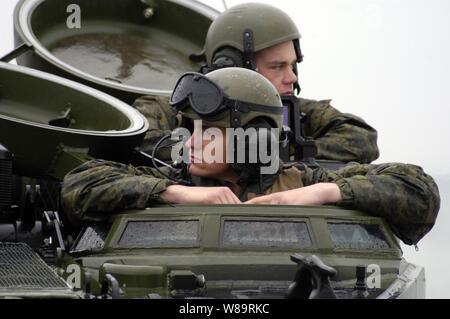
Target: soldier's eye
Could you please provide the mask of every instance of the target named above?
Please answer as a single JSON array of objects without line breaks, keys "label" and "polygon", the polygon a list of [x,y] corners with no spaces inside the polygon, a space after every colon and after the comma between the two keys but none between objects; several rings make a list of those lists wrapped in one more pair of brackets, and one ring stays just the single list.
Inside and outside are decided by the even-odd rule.
[{"label": "soldier's eye", "polygon": [[275,66],[271,66],[270,69],[280,71],[278,70],[282,70],[283,66],[281,65],[273,65]]}]

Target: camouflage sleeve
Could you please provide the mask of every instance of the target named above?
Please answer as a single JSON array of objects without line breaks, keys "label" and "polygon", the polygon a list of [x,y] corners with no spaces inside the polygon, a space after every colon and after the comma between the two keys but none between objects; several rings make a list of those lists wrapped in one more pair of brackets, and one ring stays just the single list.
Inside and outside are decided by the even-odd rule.
[{"label": "camouflage sleeve", "polygon": [[433,227],[440,207],[440,197],[438,188],[434,180],[419,167],[414,165],[394,163],[375,165],[352,165],[333,172],[319,168],[314,170],[306,168],[303,179],[305,186],[321,182],[335,182],[341,190],[342,200],[337,205],[363,211],[373,215],[385,218],[399,238],[405,243],[410,245],[415,244]]},{"label": "camouflage sleeve", "polygon": [[[144,138],[144,141],[140,149],[148,154],[151,154],[156,143],[164,136],[171,133],[178,125],[178,121],[176,112],[172,108],[169,103],[169,98],[162,96],[143,96],[135,101],[133,105],[139,112],[145,116],[149,123],[149,129]],[[164,148],[158,154],[158,158],[162,160],[167,161],[171,159],[170,149]]]},{"label": "camouflage sleeve", "polygon": [[369,163],[375,160],[379,157],[379,152],[377,144],[377,131],[366,123],[362,118],[346,113],[341,113],[330,105],[330,100],[316,101],[312,100],[300,99],[300,105],[301,111],[305,113],[308,119],[305,128],[305,133],[315,139],[318,150],[318,154],[317,158],[347,162]]},{"label": "camouflage sleeve", "polygon": [[[150,168],[128,166],[123,164],[98,160],[92,160],[80,166],[66,175],[62,185],[61,196],[62,205],[64,213],[68,216],[69,220],[75,224],[82,222],[97,222],[107,219],[111,214],[125,210],[134,209],[143,209],[152,204],[162,203],[158,195],[175,182],[166,179],[155,170]],[[170,174],[169,169],[165,173]],[[176,171],[170,175],[176,175]]]}]

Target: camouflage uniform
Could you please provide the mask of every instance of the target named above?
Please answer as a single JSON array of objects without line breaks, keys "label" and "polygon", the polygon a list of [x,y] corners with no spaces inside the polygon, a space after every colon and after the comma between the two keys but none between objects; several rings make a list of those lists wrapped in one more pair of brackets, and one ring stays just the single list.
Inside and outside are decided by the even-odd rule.
[{"label": "camouflage uniform", "polygon": [[[440,205],[439,191],[433,179],[418,166],[394,163],[377,165],[366,165],[356,164],[332,172],[321,168],[313,169],[303,167],[302,172],[292,167],[283,169],[278,175],[265,175],[262,192],[259,191],[259,184],[245,185],[240,196],[242,202],[250,198],[252,193],[265,194],[323,182],[335,182],[341,190],[342,200],[336,205],[363,211],[376,216],[384,217],[398,236],[407,244],[415,244],[433,227]],[[67,175],[62,186],[62,200],[64,211],[73,222],[93,222],[107,219],[108,215],[131,209],[142,209],[162,202],[159,196],[173,181],[165,179],[154,169],[146,167],[135,167],[99,160],[95,160],[84,164]],[[216,181],[192,180],[199,186],[218,186]],[[180,177],[181,171],[165,169],[165,172],[175,177]],[[297,181],[292,182],[292,176],[297,174]]]},{"label": "camouflage uniform", "polygon": [[300,99],[300,110],[307,115],[305,130],[306,135],[314,138],[318,151],[317,159],[338,160],[336,161],[347,162],[370,163],[379,157],[379,152],[377,144],[377,131],[369,125],[362,119],[354,115],[347,113],[342,113],[330,105],[331,100],[314,101],[314,100]]},{"label": "camouflage uniform", "polygon": [[[377,159],[379,155],[377,144],[377,132],[363,120],[356,116],[349,114],[340,112],[330,105],[330,100],[317,101],[304,99],[300,99],[300,105],[301,111],[307,115],[308,120],[305,126],[305,134],[315,139],[318,151],[317,158],[345,162],[369,163]],[[168,98],[162,97],[145,96],[136,100],[134,107],[142,113],[147,119],[150,125],[150,129],[147,133],[142,146],[142,150],[151,154],[153,147],[163,135],[168,134],[179,125],[180,119],[170,106]],[[170,150],[158,155],[159,159],[170,160]]]}]

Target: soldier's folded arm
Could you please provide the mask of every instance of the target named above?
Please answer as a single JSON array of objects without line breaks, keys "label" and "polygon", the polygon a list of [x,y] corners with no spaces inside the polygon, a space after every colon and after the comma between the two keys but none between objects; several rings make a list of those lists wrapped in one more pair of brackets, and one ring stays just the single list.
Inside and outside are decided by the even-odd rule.
[{"label": "soldier's folded arm", "polygon": [[346,162],[370,163],[379,157],[379,152],[377,144],[377,131],[369,125],[362,119],[354,115],[340,112],[330,105],[330,100],[325,100],[319,101],[304,99],[300,99],[300,105],[301,111],[307,115],[307,120],[305,128],[306,134],[314,138],[318,150],[318,154],[317,158],[321,159],[336,160]]},{"label": "soldier's folded arm", "polygon": [[[292,195],[297,202],[301,191],[305,199],[305,204],[334,204],[363,211],[373,215],[385,218],[399,238],[408,244],[415,244],[433,227],[440,205],[439,191],[433,179],[418,166],[396,163],[375,165],[354,165],[332,172],[320,168],[314,169],[306,168],[302,176],[302,183],[306,187],[261,197],[274,196],[282,199],[277,204],[289,204]],[[196,188],[200,193],[191,188],[192,194],[187,188],[179,189],[165,197],[161,196],[174,182],[163,178],[156,170],[149,168],[136,168],[122,164],[95,160],[81,166],[66,176],[62,191],[63,208],[73,222],[104,220],[108,215],[129,209],[140,209],[166,201],[177,202],[176,197],[189,202],[208,203],[211,199],[207,192],[210,188]],[[221,190],[214,195],[221,194],[216,200],[237,204],[241,202],[232,193]],[[334,191],[339,188],[338,197]]]},{"label": "soldier's folded arm", "polygon": [[[241,202],[233,192],[226,186],[207,187],[175,185],[176,183],[161,174],[157,170],[147,167],[134,167],[129,165],[101,160],[93,160],[80,166],[68,174],[64,180],[61,192],[63,209],[72,223],[76,225],[86,222],[96,222],[103,221],[113,214],[133,209],[143,209],[160,204],[240,204]],[[181,170],[159,168],[164,173],[174,179],[181,179]]]},{"label": "soldier's folded arm", "polygon": [[440,197],[438,188],[434,180],[419,167],[414,165],[397,163],[389,163],[377,165],[352,165],[333,172],[320,169],[311,170],[307,168],[302,178],[305,186],[324,182],[336,183],[340,190],[342,199],[336,205],[360,210],[375,216],[383,217],[390,224],[397,236],[407,244],[416,244],[424,235],[430,231],[434,224],[440,207]]},{"label": "soldier's folded arm", "polygon": [[[82,222],[95,222],[105,220],[112,214],[131,209],[142,209],[162,202],[158,195],[165,191],[167,187],[175,183],[170,180],[165,178],[158,173],[155,169],[144,167],[134,167],[120,163],[110,162],[102,160],[94,160],[81,165],[66,176],[63,183],[61,193],[63,208],[71,222],[78,225]],[[174,173],[167,169],[166,174],[172,174],[176,177]]]}]

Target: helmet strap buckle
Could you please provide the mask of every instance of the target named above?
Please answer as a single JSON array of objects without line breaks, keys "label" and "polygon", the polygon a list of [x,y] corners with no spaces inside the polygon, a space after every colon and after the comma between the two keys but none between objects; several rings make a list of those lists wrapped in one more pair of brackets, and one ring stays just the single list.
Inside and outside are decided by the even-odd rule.
[{"label": "helmet strap buckle", "polygon": [[243,56],[244,67],[248,69],[255,70],[256,68],[254,62],[254,35],[252,30],[250,29],[245,29],[243,35],[243,43],[244,47]]}]

